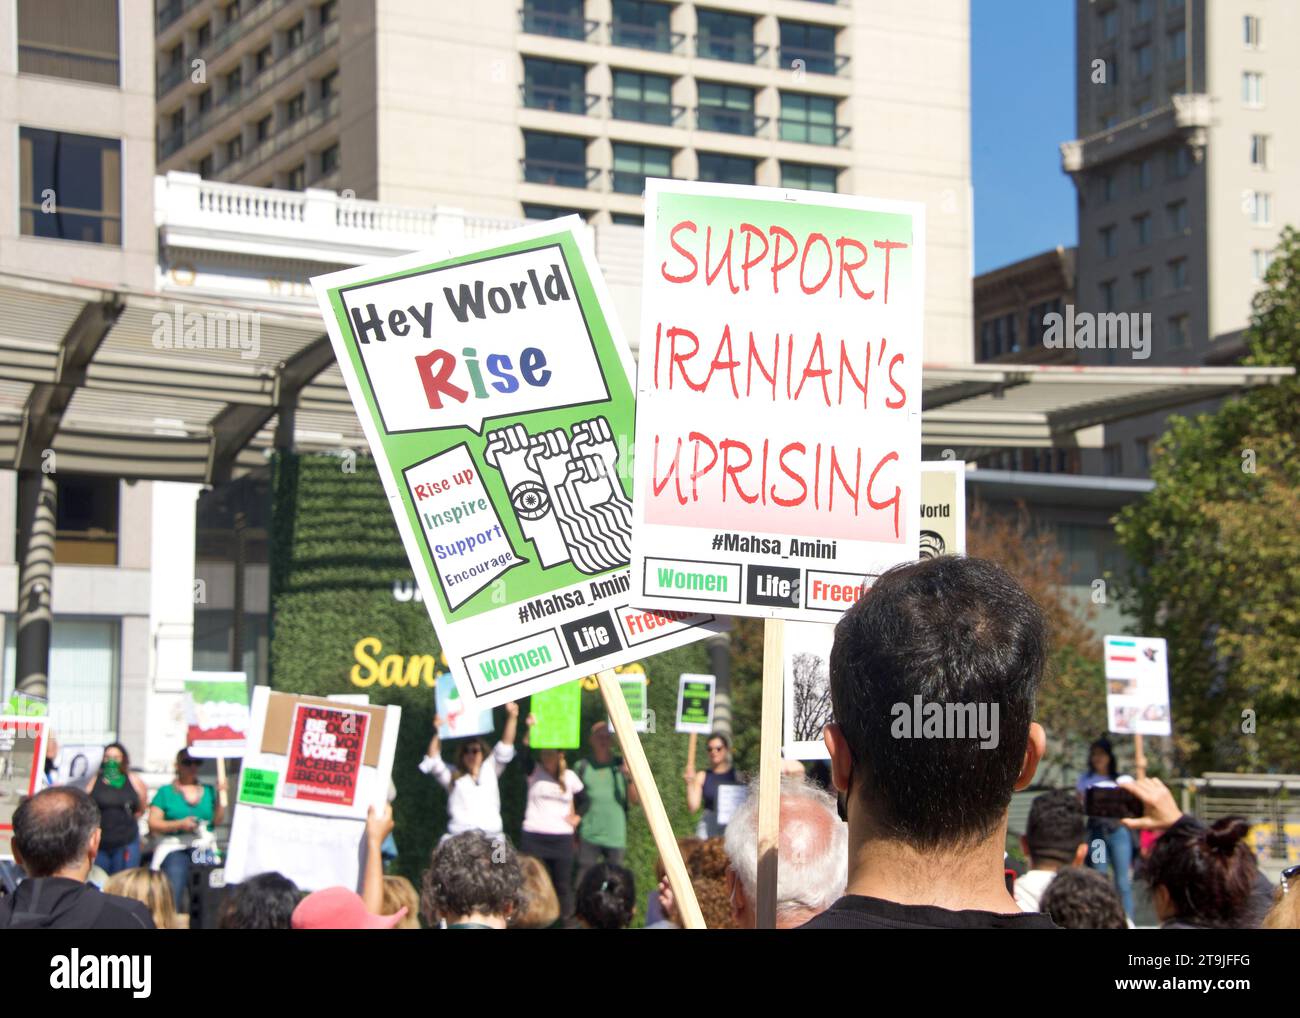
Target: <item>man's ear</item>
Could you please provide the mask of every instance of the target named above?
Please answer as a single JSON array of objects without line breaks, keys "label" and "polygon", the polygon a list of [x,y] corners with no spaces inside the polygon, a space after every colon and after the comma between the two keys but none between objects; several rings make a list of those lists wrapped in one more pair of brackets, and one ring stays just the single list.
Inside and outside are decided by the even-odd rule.
[{"label": "man's ear", "polygon": [[823,739],[830,756],[832,783],[837,792],[847,793],[850,787],[853,767],[852,755],[846,738],[838,723],[832,722],[825,725],[823,729]]},{"label": "man's ear", "polygon": [[88,845],[88,854],[92,867],[99,850],[102,837],[102,828],[97,827],[92,833]]},{"label": "man's ear", "polygon": [[1024,789],[1030,785],[1034,777],[1038,765],[1045,754],[1046,748],[1046,740],[1045,731],[1039,723],[1031,722],[1021,771],[1014,786],[1014,790],[1018,791]]},{"label": "man's ear", "polygon": [[1088,846],[1087,841],[1080,843],[1077,848],[1072,865],[1078,867],[1083,865],[1087,854]]}]

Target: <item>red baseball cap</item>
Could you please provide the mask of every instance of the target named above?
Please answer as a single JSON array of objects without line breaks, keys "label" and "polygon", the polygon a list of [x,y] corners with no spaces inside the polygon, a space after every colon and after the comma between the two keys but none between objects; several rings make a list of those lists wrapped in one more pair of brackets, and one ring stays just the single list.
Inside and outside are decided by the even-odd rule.
[{"label": "red baseball cap", "polygon": [[297,905],[292,914],[291,925],[293,929],[393,929],[406,916],[408,909],[404,907],[394,914],[389,916],[377,915],[368,912],[360,895],[342,886],[338,886],[315,891],[308,895]]}]

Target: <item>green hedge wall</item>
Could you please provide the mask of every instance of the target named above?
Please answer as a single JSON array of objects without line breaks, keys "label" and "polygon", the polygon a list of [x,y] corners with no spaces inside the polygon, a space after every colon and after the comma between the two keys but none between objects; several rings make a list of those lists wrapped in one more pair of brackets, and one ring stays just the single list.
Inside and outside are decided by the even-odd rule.
[{"label": "green hedge wall", "polygon": [[[280,454],[273,464],[270,597],[271,603],[270,682],[273,689],[317,695],[366,691],[373,703],[398,704],[403,710],[394,768],[396,839],[401,853],[393,869],[419,885],[433,845],[446,827],[446,795],[440,787],[417,770],[431,735],[434,689],[373,685],[362,689],[351,681],[356,642],[374,636],[384,647],[376,656],[437,654],[441,652],[423,602],[395,600],[394,582],[411,583],[413,577],[372,459],[358,456],[354,464],[335,456]],[[642,661],[649,679],[648,706],[655,712],[656,730],[641,739],[674,829],[684,836],[693,830],[682,783],[687,737],[674,732],[677,678],[682,672],[709,672],[708,655],[701,642]],[[646,894],[653,885],[656,853],[642,810],[630,810],[628,865],[636,877],[639,923],[643,918]],[[523,812],[524,776],[516,762],[507,769],[501,780],[503,821],[508,835],[517,839]],[[606,715],[598,691],[583,691],[584,748],[570,760],[586,754],[586,728]],[[498,733],[504,723],[504,710],[495,711]],[[443,750],[451,761],[453,747]]]}]

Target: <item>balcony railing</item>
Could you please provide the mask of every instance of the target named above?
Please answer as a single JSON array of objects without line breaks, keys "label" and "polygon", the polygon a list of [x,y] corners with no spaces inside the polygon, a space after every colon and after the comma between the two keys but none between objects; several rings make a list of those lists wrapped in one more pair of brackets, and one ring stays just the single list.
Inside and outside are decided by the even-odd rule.
[{"label": "balcony railing", "polygon": [[601,172],[598,168],[589,167],[584,164],[525,158],[520,160],[523,180],[529,183],[578,188],[588,188]]},{"label": "balcony railing", "polygon": [[336,117],[340,106],[340,97],[335,95],[256,146],[239,159],[227,164],[218,171],[221,176],[227,178],[245,175]]},{"label": "balcony railing", "polygon": [[156,32],[161,32],[201,0],[170,0],[157,8],[156,21]]},{"label": "balcony railing", "polygon": [[676,53],[686,38],[685,33],[671,31],[666,22],[661,25],[650,26],[614,20],[608,24],[611,45],[665,53]]},{"label": "balcony railing", "polygon": [[757,116],[751,111],[711,106],[700,106],[696,108],[697,129],[739,135],[755,136],[769,123],[770,118]]},{"label": "balcony railing", "polygon": [[[188,53],[183,61],[161,73],[158,78],[157,95],[160,99],[182,80],[196,58],[201,58],[209,65],[225,51],[276,12],[288,6],[291,0],[259,0],[258,5],[244,13],[242,17],[224,28],[204,46]],[[309,46],[330,37],[330,41],[337,40],[338,22],[334,22],[306,42]],[[295,50],[285,54],[283,60],[289,59],[301,50]]]},{"label": "balcony railing", "polygon": [[526,108],[585,115],[600,101],[601,96],[573,89],[524,83],[520,87],[521,100]]},{"label": "balcony railing", "polygon": [[733,39],[696,35],[695,40],[696,57],[748,64],[758,64],[769,49],[768,45]]},{"label": "balcony railing", "polygon": [[640,195],[645,191],[645,179],[650,175],[661,177],[671,177],[671,172],[653,173],[649,171],[629,171],[609,170],[610,187],[613,192],[625,194]]},{"label": "balcony railing", "polygon": [[616,97],[610,99],[610,116],[615,119],[667,126],[673,126],[686,111],[686,107],[669,103]]},{"label": "balcony railing", "polygon": [[800,68],[811,73],[830,75],[839,75],[848,64],[850,59],[848,54],[840,54],[823,49],[813,49],[801,47],[781,46],[778,51],[780,66],[784,68]]},{"label": "balcony railing", "polygon": [[595,32],[600,23],[581,16],[536,10],[526,7],[519,11],[522,30],[528,33],[577,40],[585,40]]},{"label": "balcony railing", "polygon": [[779,118],[778,123],[779,127],[778,132],[779,140],[816,145],[831,146],[838,146],[852,129],[846,125],[812,123],[805,120]]}]

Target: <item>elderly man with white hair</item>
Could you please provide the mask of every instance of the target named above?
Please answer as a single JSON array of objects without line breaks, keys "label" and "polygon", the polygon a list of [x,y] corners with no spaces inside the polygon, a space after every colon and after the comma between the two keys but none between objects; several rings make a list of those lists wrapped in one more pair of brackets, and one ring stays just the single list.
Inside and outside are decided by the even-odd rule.
[{"label": "elderly man with white hair", "polygon": [[[779,856],[776,923],[778,929],[796,928],[825,910],[842,895],[847,881],[848,853],[848,826],[839,819],[835,798],[801,777],[784,777],[781,782]],[[736,809],[725,832],[725,849],[731,865],[727,876],[734,918],[742,928],[756,928],[757,884],[758,794],[752,794]]]}]

